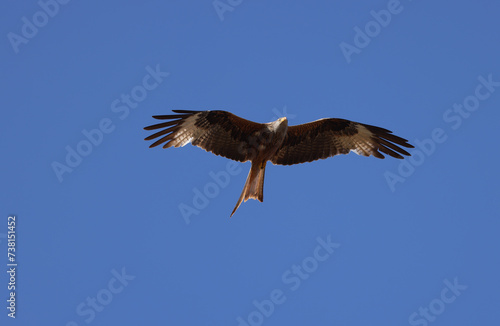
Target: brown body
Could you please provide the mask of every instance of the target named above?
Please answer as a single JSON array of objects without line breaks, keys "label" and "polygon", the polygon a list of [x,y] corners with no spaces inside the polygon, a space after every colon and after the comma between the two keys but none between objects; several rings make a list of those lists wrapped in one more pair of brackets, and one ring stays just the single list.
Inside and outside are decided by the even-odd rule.
[{"label": "brown body", "polygon": [[245,202],[249,199],[256,199],[262,202],[263,200],[263,191],[265,171],[266,164],[268,160],[271,160],[282,145],[286,135],[288,127],[288,123],[286,118],[281,118],[275,121],[265,124],[261,130],[256,135],[256,140],[255,145],[257,155],[251,160],[252,164],[244,187],[235,207],[230,216],[234,214],[243,201]]}]

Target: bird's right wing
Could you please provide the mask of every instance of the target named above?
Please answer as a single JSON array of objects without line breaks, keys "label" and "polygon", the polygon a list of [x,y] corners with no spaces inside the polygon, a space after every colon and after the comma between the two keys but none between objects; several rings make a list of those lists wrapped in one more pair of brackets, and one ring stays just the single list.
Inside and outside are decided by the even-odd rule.
[{"label": "bird's right wing", "polygon": [[176,147],[180,147],[190,143],[212,153],[237,161],[243,162],[251,159],[255,156],[256,151],[252,142],[254,135],[264,128],[264,124],[253,122],[239,117],[227,111],[206,111],[174,110],[172,111],[178,114],[153,116],[153,118],[161,120],[171,120],[143,128],[149,130],[164,129],[145,138],[145,140],[159,139],[149,146],[154,147],[163,143],[163,148]]}]

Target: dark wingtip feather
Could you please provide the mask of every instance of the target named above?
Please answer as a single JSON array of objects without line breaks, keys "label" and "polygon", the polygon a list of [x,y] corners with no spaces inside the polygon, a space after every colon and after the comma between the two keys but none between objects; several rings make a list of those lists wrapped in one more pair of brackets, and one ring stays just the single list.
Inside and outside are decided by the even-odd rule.
[{"label": "dark wingtip feather", "polygon": [[143,140],[145,140],[148,141],[153,139],[157,137],[155,135],[151,135],[147,137]]},{"label": "dark wingtip feather", "polygon": [[389,155],[394,158],[398,159],[402,159],[405,158],[398,153],[399,152],[393,151],[394,150],[388,148],[383,145],[380,145],[379,150],[388,155]]},{"label": "dark wingtip feather", "polygon": [[161,120],[172,119],[180,119],[185,118],[185,115],[177,114],[179,115],[156,115],[152,116],[153,118]]},{"label": "dark wingtip feather", "polygon": [[385,156],[379,152],[378,151],[374,151],[372,155],[377,158],[380,159],[385,159]]},{"label": "dark wingtip feather", "polygon": [[[154,115],[153,118],[160,120],[172,120],[144,127],[144,130],[153,130],[174,126],[155,133],[145,138],[146,141],[165,135],[166,133],[175,132],[177,126],[179,126],[183,121],[185,119],[194,113],[200,112],[202,111],[178,110],[171,110],[175,113],[180,113],[182,114],[162,115]],[[170,140],[172,135],[168,135],[158,140],[149,146],[150,148],[155,147],[167,141],[167,145]]]},{"label": "dark wingtip feather", "polygon": [[186,114],[193,114],[198,113],[203,111],[189,110],[172,110],[172,112]]},{"label": "dark wingtip feather", "polygon": [[163,128],[170,126],[179,124],[182,120],[172,120],[174,121],[170,121],[157,124],[145,127],[143,128],[146,130],[153,130]]},{"label": "dark wingtip feather", "polygon": [[368,130],[372,132],[376,139],[375,140],[379,145],[378,150],[386,154],[398,159],[404,159],[403,155],[407,156],[411,156],[411,154],[399,146],[410,148],[414,148],[414,146],[409,143],[407,139],[394,135],[391,130],[370,125],[364,125]]}]

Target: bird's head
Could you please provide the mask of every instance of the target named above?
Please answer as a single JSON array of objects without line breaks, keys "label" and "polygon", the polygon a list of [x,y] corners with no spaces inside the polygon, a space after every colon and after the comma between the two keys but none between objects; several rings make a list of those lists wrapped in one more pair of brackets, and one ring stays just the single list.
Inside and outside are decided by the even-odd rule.
[{"label": "bird's head", "polygon": [[288,121],[286,117],[282,117],[268,124],[270,124],[270,130],[271,128],[274,132],[281,133],[285,133],[288,127]]},{"label": "bird's head", "polygon": [[271,123],[276,129],[280,126],[285,127],[283,126],[288,126],[288,121],[286,117],[282,117],[276,120]]}]

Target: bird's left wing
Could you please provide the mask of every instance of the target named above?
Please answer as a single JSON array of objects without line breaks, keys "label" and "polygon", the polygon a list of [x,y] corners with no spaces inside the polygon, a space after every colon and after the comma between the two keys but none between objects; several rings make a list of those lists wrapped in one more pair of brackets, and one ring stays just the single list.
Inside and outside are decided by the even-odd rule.
[{"label": "bird's left wing", "polygon": [[163,143],[163,148],[176,147],[184,146],[189,143],[221,156],[237,161],[243,162],[252,159],[256,152],[250,143],[254,134],[255,134],[264,127],[264,125],[241,118],[227,111],[206,111],[174,110],[172,111],[178,114],[153,116],[156,119],[169,121],[149,126],[143,129],[147,130],[164,129],[145,138],[145,140],[150,140],[161,137],[149,147],[154,147]]},{"label": "bird's left wing", "polygon": [[385,158],[380,152],[384,153],[399,159],[403,158],[401,154],[410,156],[410,154],[399,146],[414,148],[406,139],[393,135],[392,132],[386,129],[342,119],[337,119],[327,118],[304,124],[289,127],[286,137],[282,145],[271,160],[273,164],[288,165],[309,162],[320,159],[324,159],[339,154],[346,154],[352,151],[359,155],[368,156],[372,155],[378,158]]}]

